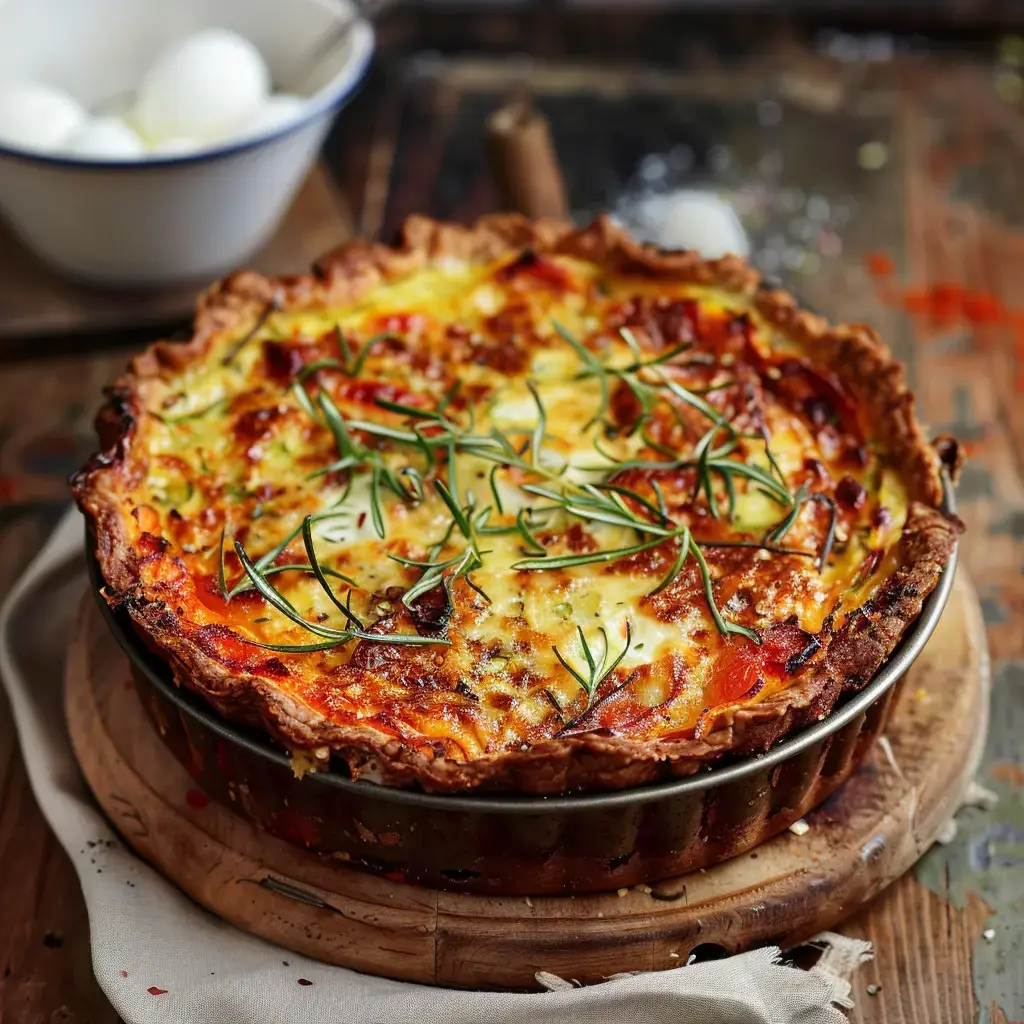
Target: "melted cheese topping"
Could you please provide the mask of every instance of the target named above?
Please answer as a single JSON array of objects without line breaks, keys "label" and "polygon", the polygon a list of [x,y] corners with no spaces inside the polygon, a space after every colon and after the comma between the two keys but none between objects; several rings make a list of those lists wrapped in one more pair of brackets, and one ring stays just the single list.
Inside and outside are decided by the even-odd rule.
[{"label": "melted cheese topping", "polygon": [[[645,738],[698,734],[710,710],[757,701],[787,686],[818,659],[848,612],[871,598],[890,569],[907,507],[902,484],[839,384],[788,340],[775,336],[743,299],[706,288],[606,273],[587,262],[527,255],[478,266],[449,261],[382,288],[350,308],[278,312],[215,337],[205,358],[152,389],[132,446],[132,460],[145,469],[122,503],[139,557],[142,597],[175,611],[178,636],[233,669],[263,678],[337,725],[367,725],[414,746],[461,761],[595,728]],[[265,577],[303,620],[329,630],[346,628],[341,602],[376,639],[360,639],[320,650],[274,650],[324,641],[248,586],[226,601],[219,578],[222,556],[228,591],[247,580],[232,540],[255,562],[292,535]],[[587,501],[587,485],[616,486],[627,514],[667,533],[687,525],[707,566],[707,581],[693,552],[673,575],[679,540],[570,511]],[[438,415],[464,436],[507,439],[517,454],[513,467],[463,448],[406,442],[415,423],[425,438],[443,431]],[[702,442],[809,500],[787,505],[774,489],[743,473],[712,473],[709,492],[694,463]],[[469,575],[457,573],[468,544],[434,481],[445,482],[474,524],[481,563]],[[402,603],[425,569],[409,562],[451,561],[443,585]],[[634,553],[576,566],[523,568],[521,564],[624,548]],[[349,465],[320,395],[336,405],[362,457]],[[313,547],[333,594],[311,574],[299,525],[311,514]],[[589,694],[587,653],[599,664],[621,659]],[[381,642],[394,633],[437,639],[420,647]],[[757,636],[721,632],[706,588],[724,621]],[[388,478],[409,486],[405,499],[388,488]],[[637,391],[656,396],[645,409]]]}]

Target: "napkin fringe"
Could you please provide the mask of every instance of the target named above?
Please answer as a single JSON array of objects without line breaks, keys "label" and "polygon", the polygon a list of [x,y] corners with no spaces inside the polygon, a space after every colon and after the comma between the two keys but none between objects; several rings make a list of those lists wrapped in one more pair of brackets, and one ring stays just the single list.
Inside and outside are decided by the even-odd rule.
[{"label": "napkin fringe", "polygon": [[875,958],[871,942],[826,931],[814,937],[809,944],[825,948],[823,955],[810,972],[819,976],[829,987],[829,999],[835,1005],[843,1009],[852,1009],[850,976],[860,965]]},{"label": "napkin fringe", "polygon": [[[852,1009],[850,976],[861,964],[871,961],[874,956],[872,944],[868,941],[845,936],[827,930],[815,936],[808,944],[824,949],[820,960],[808,972],[820,980],[826,989],[829,1002],[842,1009]],[[575,979],[565,979],[548,971],[539,971],[534,975],[537,982],[546,992],[563,992],[582,987],[580,982]],[[784,962],[781,950],[774,946],[770,951],[768,966],[782,966]],[[644,972],[621,972],[610,976],[605,981],[615,981],[635,977]],[[694,959],[692,955],[686,962],[673,970],[678,970],[693,965]]]}]

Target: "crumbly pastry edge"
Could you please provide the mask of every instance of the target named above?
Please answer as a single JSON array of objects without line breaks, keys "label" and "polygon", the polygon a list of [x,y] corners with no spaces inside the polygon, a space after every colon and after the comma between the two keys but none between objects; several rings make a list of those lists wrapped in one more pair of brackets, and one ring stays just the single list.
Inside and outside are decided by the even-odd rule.
[{"label": "crumbly pastry edge", "polygon": [[[171,666],[175,682],[201,694],[225,718],[262,727],[290,750],[326,752],[346,762],[353,776],[387,785],[443,792],[487,790],[550,794],[581,790],[621,789],[694,772],[723,755],[750,755],[763,751],[791,731],[826,717],[842,695],[866,686],[916,617],[951,555],[963,524],[941,512],[940,454],[925,440],[903,370],[873,329],[863,325],[831,325],[822,317],[804,310],[784,291],[761,289],[759,274],[737,256],[708,261],[693,251],[666,252],[638,243],[603,216],[585,228],[503,214],[485,217],[468,228],[417,216],[408,219],[396,248],[354,240],[322,257],[309,275],[269,278],[247,270],[234,274],[200,295],[191,340],[155,343],[131,361],[128,372],[111,387],[96,420],[102,448],[72,479],[73,492],[92,529],[108,602],[125,607],[143,638]],[[817,364],[827,365],[876,424],[909,493],[908,515],[897,550],[899,566],[884,583],[869,612],[854,611],[835,635],[822,660],[791,686],[759,703],[715,712],[700,738],[667,740],[588,734],[559,738],[462,762],[425,754],[369,727],[338,726],[262,677],[231,671],[182,636],[174,610],[145,600],[116,498],[119,488],[132,482],[131,443],[150,380],[177,373],[204,354],[209,341],[222,330],[252,328],[270,310],[344,305],[353,302],[383,282],[406,276],[443,257],[482,262],[526,247],[540,254],[565,254],[597,263],[612,271],[639,273],[656,279],[718,286],[751,299],[762,316],[807,348]],[[941,463],[958,465],[956,442],[943,437]]]}]

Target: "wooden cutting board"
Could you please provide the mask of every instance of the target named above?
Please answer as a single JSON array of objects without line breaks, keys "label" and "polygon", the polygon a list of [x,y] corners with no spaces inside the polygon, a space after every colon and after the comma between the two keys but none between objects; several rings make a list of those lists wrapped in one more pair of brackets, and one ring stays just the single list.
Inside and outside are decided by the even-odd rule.
[{"label": "wooden cutting board", "polygon": [[808,816],[805,834],[784,833],[754,851],[695,874],[630,890],[571,898],[501,898],[434,891],[371,876],[265,835],[232,812],[208,801],[160,741],[135,695],[127,662],[87,594],[68,658],[66,708],[73,746],[93,793],[123,837],[140,855],[203,906],[246,931],[320,960],[398,979],[469,988],[532,988],[539,970],[590,984],[617,972],[671,968],[685,963],[691,951],[729,953],[768,942],[791,946],[835,925],[913,865],[958,808],[977,767],[987,722],[988,666],[980,608],[973,590],[961,574],[933,638],[906,677],[885,738],[837,793]]},{"label": "wooden cutting board", "polygon": [[[190,319],[198,290],[208,282],[200,282],[158,289],[121,290],[93,287],[66,280],[28,251],[0,220],[0,339],[79,333],[163,325]],[[271,241],[251,262],[256,269],[271,274],[295,273],[310,266],[314,259],[352,235],[350,217],[325,168],[320,164],[313,169]]]}]

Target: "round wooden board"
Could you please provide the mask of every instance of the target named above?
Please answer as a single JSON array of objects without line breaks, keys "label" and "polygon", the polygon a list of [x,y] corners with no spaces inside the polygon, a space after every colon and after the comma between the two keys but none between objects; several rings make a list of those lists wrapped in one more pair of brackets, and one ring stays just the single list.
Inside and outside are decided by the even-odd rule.
[{"label": "round wooden board", "polygon": [[239,927],[316,959],[394,978],[471,988],[532,988],[539,970],[588,983],[615,973],[677,967],[697,945],[711,943],[731,952],[762,943],[794,944],[832,926],[908,869],[930,844],[960,803],[978,763],[987,721],[988,668],[980,610],[974,592],[961,575],[939,627],[904,684],[885,738],[837,793],[807,817],[809,831],[802,835],[786,832],[752,852],[704,871],[650,887],[574,898],[498,898],[428,890],[369,875],[270,837],[227,809],[206,800],[157,737],[136,696],[126,660],[87,597],[68,659],[66,706],[72,741],[83,771],[100,804],[127,841],[143,857],[199,903]]}]

